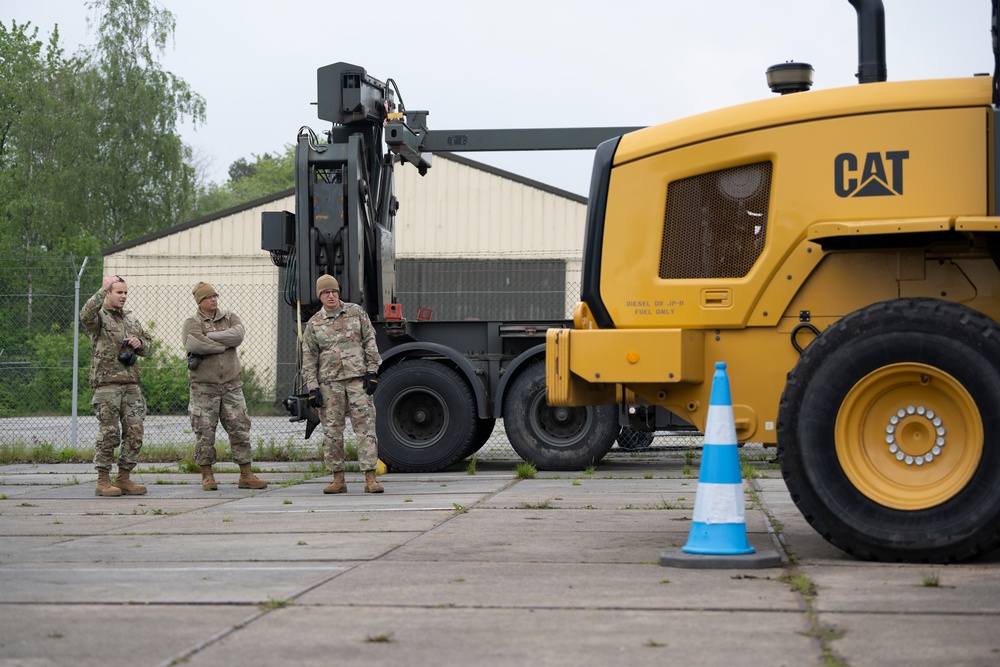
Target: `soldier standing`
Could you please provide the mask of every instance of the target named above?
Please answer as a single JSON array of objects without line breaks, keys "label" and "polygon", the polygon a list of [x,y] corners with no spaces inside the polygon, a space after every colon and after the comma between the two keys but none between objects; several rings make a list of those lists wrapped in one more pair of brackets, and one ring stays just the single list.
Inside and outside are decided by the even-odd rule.
[{"label": "soldier standing", "polygon": [[[128,289],[124,280],[115,275],[103,276],[102,286],[84,305],[80,313],[81,323],[92,339],[92,355],[89,379],[93,392],[92,404],[99,423],[99,433],[96,441],[94,462],[98,473],[95,495],[102,496],[140,495],[147,493],[147,487],[130,482],[130,473],[137,464],[143,436],[143,423],[146,412],[146,404],[139,385],[140,373],[136,362],[137,356],[147,356],[153,346],[138,320],[123,308],[127,299]],[[119,445],[118,474],[113,484],[109,478],[115,450]]]},{"label": "soldier standing", "polygon": [[245,332],[242,322],[236,314],[218,307],[218,295],[211,284],[199,281],[191,290],[199,310],[184,321],[182,328],[182,340],[188,355],[188,376],[190,393],[189,408],[192,428],[196,436],[195,461],[201,468],[203,490],[216,490],[218,486],[213,474],[213,466],[217,458],[215,439],[217,426],[220,421],[229,436],[233,461],[238,464],[240,471],[238,488],[261,489],[267,487],[267,482],[256,477],[251,469],[250,421],[242,388],[241,365],[236,349],[243,341]]},{"label": "soldier standing", "polygon": [[358,456],[360,468],[365,474],[365,493],[381,493],[385,491],[375,477],[378,455],[374,426],[375,410],[372,395],[377,387],[377,373],[381,360],[375,338],[375,331],[366,312],[358,305],[340,301],[339,283],[332,276],[324,275],[317,280],[316,290],[323,307],[308,322],[303,338],[303,374],[309,394],[309,404],[320,409],[324,432],[325,465],[334,475],[334,481],[323,489],[324,494],[346,493],[344,453],[345,416],[349,413],[354,431],[358,437]]}]

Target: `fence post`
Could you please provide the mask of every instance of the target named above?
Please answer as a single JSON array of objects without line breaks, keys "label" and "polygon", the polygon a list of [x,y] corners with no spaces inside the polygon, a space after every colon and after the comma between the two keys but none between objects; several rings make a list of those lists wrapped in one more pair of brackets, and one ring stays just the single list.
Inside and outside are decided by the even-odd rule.
[{"label": "fence post", "polygon": [[75,280],[75,302],[73,314],[74,327],[73,342],[72,400],[72,409],[70,442],[73,449],[77,448],[78,390],[79,330],[80,292],[82,274],[89,258],[85,256]]}]

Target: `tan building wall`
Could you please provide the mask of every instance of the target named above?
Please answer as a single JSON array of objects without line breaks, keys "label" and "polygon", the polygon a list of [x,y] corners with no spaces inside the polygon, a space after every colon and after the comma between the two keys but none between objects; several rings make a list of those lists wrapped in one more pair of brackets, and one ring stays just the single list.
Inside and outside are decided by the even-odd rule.
[{"label": "tan building wall", "polygon": [[581,256],[586,205],[581,198],[518,181],[441,156],[434,156],[432,168],[422,178],[414,168],[404,165],[396,169],[397,196],[401,203],[397,218],[397,254],[402,257],[529,256],[535,258],[577,258]]},{"label": "tan building wall", "polygon": [[[396,220],[396,251],[399,258],[561,258],[567,261],[567,308],[577,299],[586,205],[581,198],[464,159],[435,156],[432,169],[422,178],[409,164],[396,167],[396,194],[401,203]],[[183,357],[180,335],[182,321],[196,311],[190,288],[200,279],[212,283],[220,294],[220,306],[235,311],[246,324],[247,338],[240,351],[245,365],[275,359],[277,340],[277,309],[286,307],[280,296],[279,272],[261,246],[260,222],[263,211],[294,211],[294,196],[288,193],[198,221],[189,222],[111,249],[104,257],[105,273],[118,273],[130,284],[128,305],[144,324],[154,322],[153,332],[162,346]]]},{"label": "tan building wall", "polygon": [[262,211],[283,210],[293,205],[291,195],[198,224],[183,225],[144,241],[140,240],[104,257],[105,272],[121,275],[129,285],[129,300],[127,304],[144,325],[153,324],[152,332],[160,346],[166,346],[173,353],[183,356],[181,329],[183,319],[195,313],[196,306],[190,290],[200,280],[212,283],[220,295],[220,306],[236,312],[243,321],[247,332],[247,339],[240,352],[245,363],[274,359],[276,354],[276,296],[280,291],[278,269],[273,265],[268,254],[260,249],[260,220]]}]

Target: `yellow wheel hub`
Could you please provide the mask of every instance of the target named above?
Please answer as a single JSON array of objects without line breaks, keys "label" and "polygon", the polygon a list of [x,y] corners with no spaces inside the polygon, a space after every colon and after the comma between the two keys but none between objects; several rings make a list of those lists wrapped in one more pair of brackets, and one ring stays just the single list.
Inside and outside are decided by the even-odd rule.
[{"label": "yellow wheel hub", "polygon": [[943,503],[963,489],[975,473],[983,453],[984,437],[982,418],[972,397],[954,377],[933,367],[917,363],[902,363],[883,367],[862,378],[848,393],[837,415],[835,429],[837,455],[844,472],[855,487],[874,502],[899,510],[920,510]]}]

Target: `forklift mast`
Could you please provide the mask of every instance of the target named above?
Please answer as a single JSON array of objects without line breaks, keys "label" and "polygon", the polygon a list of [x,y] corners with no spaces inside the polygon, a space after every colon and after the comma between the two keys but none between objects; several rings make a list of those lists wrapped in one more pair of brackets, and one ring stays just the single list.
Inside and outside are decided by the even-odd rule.
[{"label": "forklift mast", "polygon": [[603,141],[640,128],[632,127],[429,131],[426,126],[427,111],[406,111],[394,80],[381,81],[369,76],[363,67],[341,62],[318,69],[317,117],[333,123],[322,141],[307,127],[298,132],[295,163],[295,212],[265,212],[262,217],[262,248],[269,251],[275,264],[287,268],[285,299],[292,306],[300,305],[304,321],[321,307],[313,288],[319,275],[328,274],[338,279],[343,300],[361,305],[375,322],[386,319],[385,306],[395,303],[395,216],[399,206],[394,191],[393,169],[396,162],[412,164],[424,176],[431,167],[434,152],[561,150],[593,149]]}]

